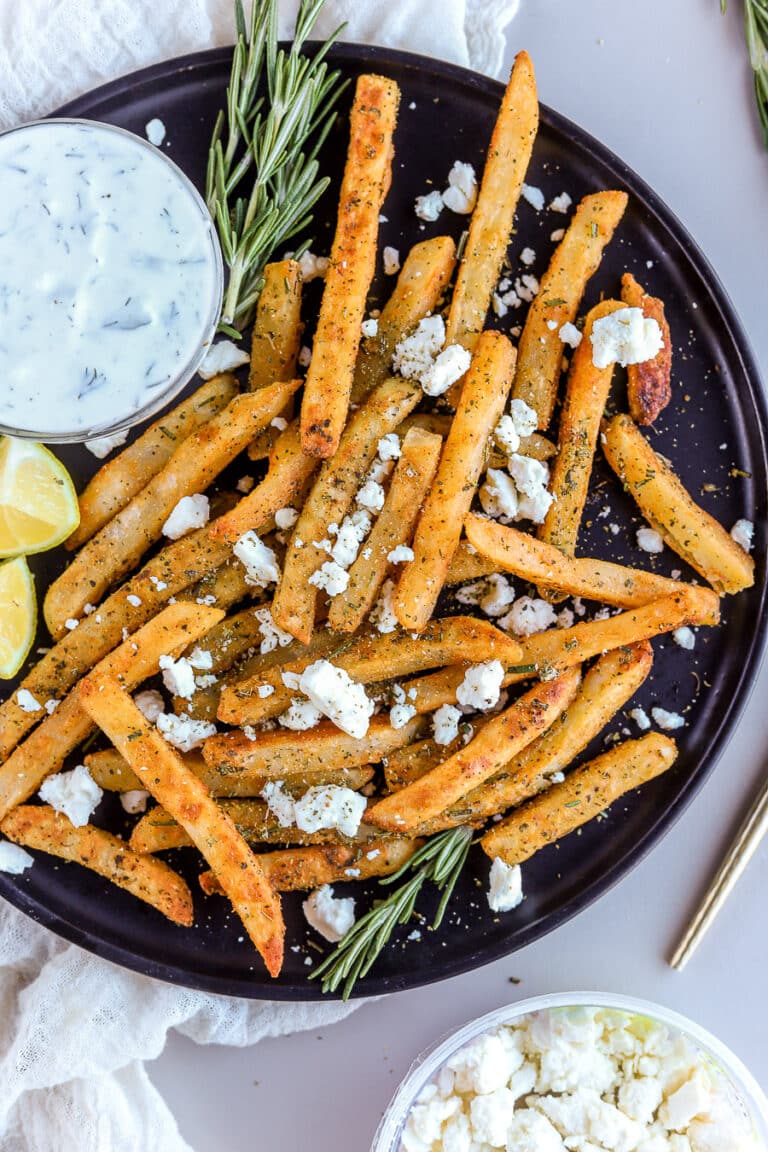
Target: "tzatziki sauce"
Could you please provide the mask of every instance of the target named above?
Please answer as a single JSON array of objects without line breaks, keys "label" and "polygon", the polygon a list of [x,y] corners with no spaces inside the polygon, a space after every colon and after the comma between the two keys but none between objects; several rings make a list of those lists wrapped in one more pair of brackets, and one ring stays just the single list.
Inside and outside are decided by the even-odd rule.
[{"label": "tzatziki sauce", "polygon": [[0,136],[0,423],[6,431],[55,441],[79,440],[129,425],[155,412],[177,392],[194,372],[216,329],[222,286],[221,258],[211,217],[191,183],[165,155],[129,132],[86,121],[53,121],[33,123]]}]

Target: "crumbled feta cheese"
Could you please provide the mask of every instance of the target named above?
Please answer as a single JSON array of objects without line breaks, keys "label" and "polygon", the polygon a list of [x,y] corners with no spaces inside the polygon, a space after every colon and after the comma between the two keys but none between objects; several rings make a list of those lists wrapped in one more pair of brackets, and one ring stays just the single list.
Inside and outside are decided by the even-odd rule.
[{"label": "crumbled feta cheese", "polygon": [[162,144],[166,135],[166,128],[164,122],[158,118],[153,118],[145,124],[145,134],[150,143],[159,148]]},{"label": "crumbled feta cheese", "polygon": [[219,374],[230,371],[248,363],[250,359],[249,354],[230,340],[224,339],[210,346],[198,369],[198,374],[204,379],[210,379]]},{"label": "crumbled feta cheese", "polygon": [[300,690],[300,673],[289,671],[284,671],[280,674],[283,685],[292,691]]},{"label": "crumbled feta cheese", "polygon": [[504,414],[494,429],[494,439],[501,450],[507,455],[512,455],[518,452],[520,445],[520,437],[516,429],[512,415]]},{"label": "crumbled feta cheese", "polygon": [[557,624],[557,613],[551,604],[545,600],[524,596],[515,602],[509,612],[498,623],[504,630],[513,632],[516,636],[527,637],[545,630]]},{"label": "crumbled feta cheese", "polygon": [[751,551],[753,542],[754,526],[752,522],[746,519],[738,519],[730,530],[730,534],[733,540],[742,548],[747,552]]},{"label": "crumbled feta cheese", "polygon": [[172,540],[179,539],[191,531],[201,528],[209,521],[210,509],[208,497],[203,494],[195,494],[191,496],[184,496],[179,500],[163,525],[162,531],[165,536]]},{"label": "crumbled feta cheese", "polygon": [[137,607],[141,606],[142,601],[140,597],[134,594],[128,594],[126,597],[127,602],[133,607]]},{"label": "crumbled feta cheese", "polygon": [[335,898],[331,884],[326,884],[312,892],[302,906],[306,921],[325,939],[332,944],[342,939],[355,923],[355,898]]},{"label": "crumbled feta cheese", "polygon": [[544,194],[540,188],[523,183],[522,188],[522,197],[537,211],[543,210],[545,203]]},{"label": "crumbled feta cheese", "polygon": [[[166,590],[168,586],[167,582],[164,581],[153,575],[149,575],[150,582],[154,585],[155,589],[159,592]],[[87,606],[86,607],[86,614],[87,612]]]},{"label": "crumbled feta cheese", "polygon": [[479,491],[479,497],[481,505],[488,516],[510,520],[516,517],[518,510],[518,493],[514,481],[507,473],[499,469],[488,468],[486,478]]},{"label": "crumbled feta cheese", "polygon": [[387,554],[387,561],[392,564],[398,564],[410,562],[414,559],[414,553],[413,549],[405,545],[400,544]]},{"label": "crumbled feta cheese", "polygon": [[295,805],[294,798],[285,791],[284,781],[268,781],[265,785],[260,794],[265,801],[269,811],[276,819],[280,827],[286,828],[295,825]]},{"label": "crumbled feta cheese", "polygon": [[696,636],[692,629],[688,627],[680,627],[672,632],[675,643],[682,648],[688,650],[693,650],[696,642]]},{"label": "crumbled feta cheese", "polygon": [[385,461],[398,459],[401,455],[401,443],[399,435],[395,433],[388,433],[378,441],[377,450],[378,456]]},{"label": "crumbled feta cheese", "polygon": [[561,194],[553,198],[548,206],[548,210],[564,214],[568,212],[573,202],[571,196],[566,192],[562,192]]},{"label": "crumbled feta cheese", "polygon": [[191,699],[196,687],[193,667],[187,658],[181,656],[177,661],[167,655],[161,655],[159,659],[159,666],[162,672],[162,676],[165,687],[174,695],[187,700]]},{"label": "crumbled feta cheese", "polygon": [[659,1117],[666,1129],[683,1132],[695,1118],[704,1118],[709,1110],[711,1098],[710,1086],[703,1069],[698,1069],[674,1092],[668,1096],[659,1110]]},{"label": "crumbled feta cheese", "polygon": [[475,1146],[484,1145],[494,1148],[506,1148],[507,1135],[513,1120],[515,1097],[509,1088],[501,1087],[488,1094],[475,1096],[470,1102],[470,1125]]},{"label": "crumbled feta cheese", "polygon": [[29,690],[22,688],[17,691],[16,700],[18,707],[23,711],[29,713],[34,713],[43,710],[43,706]]},{"label": "crumbled feta cheese", "polygon": [[574,615],[573,611],[567,608],[563,608],[557,615],[556,622],[558,628],[569,628],[573,626],[574,622]]},{"label": "crumbled feta cheese", "polygon": [[[67,618],[65,621],[65,626],[68,630],[72,631],[79,626],[79,620],[75,618]],[[123,639],[127,638],[124,635]],[[98,617],[97,620],[98,623]]]},{"label": "crumbled feta cheese", "polygon": [[64,772],[59,772],[49,776],[44,780],[39,790],[39,797],[58,812],[66,816],[74,827],[82,827],[86,825],[102,799],[103,793],[84,765],[77,765],[74,769]]},{"label": "crumbled feta cheese", "polygon": [[419,323],[415,331],[396,345],[392,360],[393,369],[405,378],[418,380],[430,367],[434,358],[443,347],[445,340],[445,325],[442,317],[438,314],[424,317]]},{"label": "crumbled feta cheese", "polygon": [[445,704],[435,711],[432,718],[433,728],[433,737],[436,744],[444,746],[453,742],[458,737],[458,726],[462,716],[461,710],[450,704]]},{"label": "crumbled feta cheese", "polygon": [[648,553],[657,554],[662,552],[664,548],[664,544],[663,537],[654,529],[647,527],[642,527],[637,530],[636,535],[638,547]]},{"label": "crumbled feta cheese", "polygon": [[462,681],[457,687],[456,696],[459,704],[482,711],[487,711],[495,706],[499,700],[504,673],[503,666],[499,660],[493,660],[470,666],[467,670]]},{"label": "crumbled feta cheese", "polygon": [[120,795],[120,802],[125,812],[131,815],[139,814],[146,811],[147,804],[151,794],[146,789],[133,789],[125,792]]},{"label": "crumbled feta cheese", "polygon": [[383,506],[385,498],[385,493],[383,488],[379,482],[368,478],[358,491],[355,498],[357,503],[364,508],[374,512],[380,511]]},{"label": "crumbled feta cheese", "polygon": [[412,704],[404,703],[398,703],[393,706],[390,711],[390,723],[393,728],[399,729],[405,726],[416,714],[416,709]]},{"label": "crumbled feta cheese", "polygon": [[253,616],[258,622],[258,630],[262,637],[260,645],[260,653],[264,655],[280,647],[284,647],[292,643],[294,639],[291,635],[283,631],[275,624],[269,607],[265,606],[253,610]]},{"label": "crumbled feta cheese", "polygon": [[622,366],[644,362],[655,357],[663,347],[663,339],[659,323],[653,318],[646,318],[640,308],[633,307],[620,309],[596,320],[592,326],[590,337],[592,348],[592,360],[595,367],[603,369],[616,362]]},{"label": "crumbled feta cheese", "polygon": [[329,258],[315,255],[310,251],[305,251],[298,260],[300,276],[303,282],[307,283],[317,278],[325,278],[330,264]]},{"label": "crumbled feta cheese", "polygon": [[361,331],[364,338],[374,338],[378,333],[378,318],[368,318],[361,324]]},{"label": "crumbled feta cheese", "polygon": [[305,368],[309,367],[310,363],[311,363],[312,353],[311,349],[304,344],[300,349],[298,357],[298,363],[300,367]]},{"label": "crumbled feta cheese", "polygon": [[261,699],[265,699],[274,694],[275,689],[274,686],[265,683],[257,686],[257,694]]},{"label": "crumbled feta cheese", "polygon": [[520,254],[520,262],[527,266],[531,266],[535,263],[536,257],[536,251],[529,247],[525,247]]},{"label": "crumbled feta cheese", "polygon": [[564,228],[553,230],[550,234],[550,240],[553,242],[558,242],[564,238],[565,232]]},{"label": "crumbled feta cheese", "polygon": [[322,563],[321,567],[308,578],[308,583],[326,592],[330,597],[334,597],[344,592],[348,586],[349,580],[349,573],[337,563],[333,560]]},{"label": "crumbled feta cheese", "polygon": [[398,621],[394,611],[394,598],[395,586],[393,581],[388,579],[383,583],[380,595],[370,614],[369,618],[380,634],[388,634],[396,630],[398,626]]},{"label": "crumbled feta cheese", "polygon": [[45,702],[44,707],[46,712],[50,717],[53,713],[59,705],[61,701],[51,698]]},{"label": "crumbled feta cheese", "polygon": [[370,515],[364,509],[359,509],[346,516],[335,534],[335,541],[331,549],[331,556],[334,561],[343,568],[349,568],[356,559],[362,542],[370,532],[372,523]]},{"label": "crumbled feta cheese", "polygon": [[129,433],[129,429],[124,431],[90,439],[85,442],[85,446],[93,455],[99,459],[103,459],[114,449],[122,446],[126,441]]},{"label": "crumbled feta cheese", "polygon": [[34,864],[34,858],[21,847],[7,840],[1,840],[0,845],[0,872],[15,875],[20,875]]},{"label": "crumbled feta cheese", "polygon": [[286,418],[278,415],[272,418],[269,426],[274,428],[279,432],[284,432],[288,426],[288,422]]},{"label": "crumbled feta cheese", "polygon": [[523,399],[513,398],[510,402],[510,412],[517,434],[521,439],[529,436],[535,432],[538,426],[538,418],[536,412]]},{"label": "crumbled feta cheese", "polygon": [[572,322],[566,322],[560,327],[558,335],[561,341],[572,348],[577,348],[580,344],[583,338],[582,332]]},{"label": "crumbled feta cheese", "polygon": [[438,354],[434,361],[419,378],[422,389],[426,395],[434,397],[442,395],[458,380],[466,373],[470,365],[471,357],[470,353],[459,344],[451,344]]},{"label": "crumbled feta cheese", "polygon": [[459,214],[469,214],[473,211],[477,197],[477,182],[474,169],[471,164],[455,161],[448,177],[448,186],[442,194],[442,201],[450,210]]},{"label": "crumbled feta cheese", "polygon": [[163,713],[158,715],[155,722],[158,730],[167,742],[180,751],[188,752],[198,747],[207,739],[217,733],[216,725],[208,721],[197,720],[185,715],[178,715]]},{"label": "crumbled feta cheese", "polygon": [[666,710],[660,707],[653,707],[651,710],[651,715],[656,725],[664,730],[675,730],[681,728],[685,725],[685,719],[680,714]]},{"label": "crumbled feta cheese", "polygon": [[153,689],[138,692],[133,698],[133,702],[145,718],[151,723],[155,723],[159,715],[163,712],[165,707],[163,698],[159,692]]},{"label": "crumbled feta cheese", "polygon": [[505,912],[514,909],[521,903],[523,898],[521,869],[519,865],[509,866],[501,858],[495,857],[492,863],[490,871],[490,884],[487,896],[490,909],[495,912]]},{"label": "crumbled feta cheese", "polygon": [[497,317],[501,319],[505,317],[509,310],[507,305],[499,294],[498,292],[494,292],[491,301],[494,313]]},{"label": "crumbled feta cheese", "polygon": [[651,726],[651,722],[645,710],[641,707],[636,707],[632,709],[627,713],[641,731],[647,731]]},{"label": "crumbled feta cheese", "polygon": [[280,578],[280,571],[274,551],[265,544],[253,530],[249,530],[240,537],[234,546],[233,551],[234,555],[244,566],[246,570],[246,583],[252,586],[263,588],[269,584],[278,582]]},{"label": "crumbled feta cheese", "polygon": [[387,245],[383,250],[383,267],[385,275],[394,275],[398,273],[400,269],[400,255],[398,249]]},{"label": "crumbled feta cheese", "polygon": [[443,198],[439,191],[433,191],[427,194],[416,197],[414,210],[417,217],[427,222],[433,222],[437,220],[441,213],[444,207]]},{"label": "crumbled feta cheese", "polygon": [[538,293],[540,285],[537,278],[529,274],[523,274],[521,277],[515,280],[514,289],[516,296],[522,301],[530,303]]},{"label": "crumbled feta cheese", "polygon": [[322,717],[321,712],[307,700],[294,697],[288,710],[278,717],[278,723],[282,726],[294,731],[305,731],[317,725]]},{"label": "crumbled feta cheese", "polygon": [[303,796],[294,802],[294,814],[296,826],[299,830],[309,833],[325,829],[334,829],[346,836],[352,837],[357,834],[367,803],[365,797],[349,788],[336,785],[320,785],[308,789]]},{"label": "crumbled feta cheese", "polygon": [[319,710],[350,736],[360,739],[366,735],[374,708],[374,702],[368,698],[363,685],[353,681],[345,670],[337,667],[328,661],[321,659],[308,666],[300,676],[300,689]]},{"label": "crumbled feta cheese", "polygon": [[245,475],[239,478],[235,486],[237,491],[243,494],[248,494],[255,487],[255,480],[253,476]]},{"label": "crumbled feta cheese", "polygon": [[292,528],[298,519],[299,514],[297,510],[289,506],[276,510],[275,515],[275,523],[277,528],[284,531]]},{"label": "crumbled feta cheese", "polygon": [[507,1050],[500,1035],[487,1033],[471,1041],[447,1060],[446,1067],[455,1073],[454,1087],[459,1093],[475,1093],[479,1095],[486,1095],[506,1085],[510,1072],[510,1064]]}]

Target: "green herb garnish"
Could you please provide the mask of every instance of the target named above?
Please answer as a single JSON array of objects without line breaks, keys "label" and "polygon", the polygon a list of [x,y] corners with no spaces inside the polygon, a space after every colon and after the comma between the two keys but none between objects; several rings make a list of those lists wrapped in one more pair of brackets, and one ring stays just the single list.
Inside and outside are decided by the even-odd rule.
[{"label": "green herb garnish", "polygon": [[[750,62],[754,75],[754,87],[758,113],[765,145],[768,149],[768,0],[744,0],[744,14],[746,39]],[[727,9],[727,0],[720,0],[721,13],[725,13]]]}]

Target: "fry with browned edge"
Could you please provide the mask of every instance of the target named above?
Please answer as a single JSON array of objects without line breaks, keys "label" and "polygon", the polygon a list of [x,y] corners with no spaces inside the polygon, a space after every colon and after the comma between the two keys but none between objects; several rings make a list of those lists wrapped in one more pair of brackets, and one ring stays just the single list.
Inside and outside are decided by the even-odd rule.
[{"label": "fry with browned edge", "polygon": [[[264,271],[264,282],[257,301],[251,339],[251,356],[249,372],[249,387],[252,392],[276,382],[284,382],[295,378],[303,326],[301,322],[302,285],[298,263],[291,259],[266,264]],[[268,456],[279,435],[279,428],[270,425],[259,433],[248,449],[249,459],[258,460]],[[279,415],[289,421],[293,415],[293,398]]]},{"label": "fry with browned edge", "polygon": [[[277,891],[309,890],[325,884],[351,879],[364,879],[389,875],[401,868],[421,844],[421,840],[389,837],[380,839],[369,839],[358,845],[334,845],[291,848],[263,853],[259,857],[267,875]],[[203,872],[199,878],[201,887],[206,895],[218,894],[222,890],[212,872]]]},{"label": "fry with browned edge", "polygon": [[627,365],[627,391],[630,413],[635,422],[642,425],[651,425],[671,400],[672,343],[670,330],[666,317],[663,301],[647,294],[631,273],[624,273],[622,279],[621,298],[627,306],[640,308],[646,318],[656,320],[662,333],[662,346],[656,356],[644,362]]}]

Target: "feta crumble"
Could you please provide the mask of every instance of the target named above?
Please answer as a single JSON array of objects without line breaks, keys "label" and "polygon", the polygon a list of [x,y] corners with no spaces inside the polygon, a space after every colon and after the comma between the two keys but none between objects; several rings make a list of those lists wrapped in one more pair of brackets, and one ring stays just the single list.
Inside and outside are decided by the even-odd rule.
[{"label": "feta crumble", "polygon": [[669,711],[660,707],[652,707],[651,712],[652,719],[660,729],[672,731],[681,728],[685,725],[685,721],[684,717],[677,713]]},{"label": "feta crumble", "polygon": [[529,247],[525,247],[521,252],[519,258],[521,263],[527,266],[531,266],[535,263],[536,257],[536,251]]},{"label": "feta crumble", "polygon": [[250,362],[250,355],[230,340],[224,339],[210,346],[197,371],[202,378],[208,380],[221,373],[230,371]]},{"label": "feta crumble", "polygon": [[515,602],[509,612],[499,620],[499,626],[521,637],[527,637],[546,630],[558,623],[557,613],[552,605],[545,600],[524,596]]},{"label": "feta crumble", "polygon": [[490,871],[489,889],[487,895],[488,903],[491,910],[495,912],[505,912],[514,909],[522,902],[523,896],[521,870],[519,865],[510,866],[497,856],[492,863]]},{"label": "feta crumble", "polygon": [[309,367],[310,363],[311,363],[312,353],[311,349],[304,344],[300,349],[298,357],[298,363],[300,367],[305,368]]},{"label": "feta crumble", "polygon": [[102,799],[103,793],[84,765],[78,765],[70,771],[56,773],[47,777],[43,782],[39,790],[39,797],[58,812],[66,816],[74,827],[82,827],[86,825]]},{"label": "feta crumble", "polygon": [[472,164],[455,161],[448,176],[448,186],[442,194],[442,200],[445,206],[455,213],[462,214],[469,214],[473,211],[477,198],[477,182],[474,169]]},{"label": "feta crumble", "polygon": [[636,536],[638,547],[642,550],[652,554],[657,554],[663,552],[664,548],[663,536],[654,529],[647,527],[637,529]]},{"label": "feta crumble", "polygon": [[554,197],[548,206],[548,210],[559,213],[566,214],[570,208],[573,202],[571,197],[567,192],[563,192],[557,196]]},{"label": "feta crumble", "polygon": [[185,715],[178,716],[163,712],[157,716],[155,722],[158,730],[166,741],[181,752],[188,752],[197,748],[208,738],[216,734],[217,730],[215,724],[209,721],[197,720]]},{"label": "feta crumble", "polygon": [[155,723],[158,717],[164,710],[165,705],[163,698],[159,692],[153,689],[138,692],[133,698],[133,702],[145,718],[151,723]]},{"label": "feta crumble", "polygon": [[20,875],[34,864],[34,859],[29,853],[19,846],[7,840],[1,840],[0,845],[0,872],[15,875]]},{"label": "feta crumble", "polygon": [[413,549],[405,545],[401,544],[396,546],[393,550],[388,553],[387,557],[387,561],[392,564],[399,564],[413,561],[415,555]]},{"label": "feta crumble", "polygon": [[253,615],[259,625],[258,629],[262,639],[260,645],[260,654],[264,655],[275,650],[279,647],[285,647],[293,642],[294,637],[280,629],[274,622],[271,611],[267,605],[254,610]]},{"label": "feta crumble", "polygon": [[437,709],[432,717],[433,729],[433,738],[436,744],[443,746],[451,744],[457,738],[459,729],[458,727],[462,717],[461,710],[452,705],[446,704]]},{"label": "feta crumble", "polygon": [[635,723],[640,731],[647,731],[651,726],[651,722],[646,712],[643,708],[638,706],[630,710],[628,714]]},{"label": "feta crumble", "polygon": [[268,810],[276,819],[280,827],[287,828],[295,825],[295,805],[294,798],[285,791],[284,781],[268,781],[265,785],[260,794],[266,803]]},{"label": "feta crumble", "polygon": [[183,699],[190,700],[196,688],[193,668],[188,658],[180,657],[177,661],[167,655],[161,655],[159,659],[159,667],[162,672],[163,683],[170,693]]},{"label": "feta crumble", "polygon": [[85,442],[85,446],[93,455],[99,459],[103,459],[116,448],[125,444],[130,430],[125,431],[90,439]]},{"label": "feta crumble", "polygon": [[328,661],[321,659],[308,666],[301,674],[299,682],[300,689],[315,707],[350,736],[359,739],[366,735],[374,708],[374,702],[368,698],[363,685],[353,681],[345,670],[337,667]]},{"label": "feta crumble", "polygon": [[305,251],[301,256],[298,261],[300,275],[303,282],[307,283],[317,278],[325,278],[330,264],[329,258],[316,255],[310,251]]},{"label": "feta crumble", "polygon": [[403,728],[416,714],[416,709],[412,704],[406,703],[397,703],[390,709],[390,724],[395,729]]},{"label": "feta crumble", "polygon": [[456,696],[459,703],[464,706],[482,711],[488,711],[496,705],[500,697],[504,671],[502,664],[498,659],[469,666],[462,681],[457,687]]},{"label": "feta crumble", "polygon": [[380,595],[369,616],[371,622],[380,634],[388,634],[394,632],[398,626],[398,621],[394,611],[394,600],[395,586],[393,581],[389,579],[383,583]]},{"label": "feta crumble", "polygon": [[[335,541],[331,548],[331,557],[339,565],[344,568],[349,568],[356,560],[361,544],[371,530],[372,523],[370,515],[363,509],[358,509],[345,517],[335,533]],[[332,526],[329,525],[329,533]]]},{"label": "feta crumble", "polygon": [[603,369],[616,362],[623,367],[653,359],[663,347],[663,339],[659,323],[653,318],[646,318],[640,308],[632,307],[620,309],[596,320],[592,326],[590,337],[592,348],[592,360],[595,367]]},{"label": "feta crumble", "polygon": [[210,509],[208,497],[203,494],[196,494],[189,496],[184,496],[179,500],[163,525],[162,534],[172,540],[177,540],[194,530],[201,528],[207,524],[210,516]]},{"label": "feta crumble", "polygon": [[383,262],[383,267],[385,275],[396,275],[400,269],[400,257],[399,250],[390,246],[384,247],[382,256]]},{"label": "feta crumble", "polygon": [[543,192],[540,188],[523,183],[522,188],[522,197],[537,211],[543,210],[545,205],[545,200]]},{"label": "feta crumble", "polygon": [[361,324],[361,330],[363,337],[370,339],[378,335],[378,318],[368,318]]},{"label": "feta crumble", "polygon": [[469,352],[459,344],[453,344],[440,351],[432,363],[422,374],[419,379],[422,389],[426,395],[434,397],[442,395],[468,371],[472,357]]},{"label": "feta crumble", "polygon": [[518,508],[518,493],[514,481],[507,473],[500,469],[488,468],[486,478],[479,491],[479,497],[481,505],[486,514],[495,519],[513,520],[517,516]]},{"label": "feta crumble", "polygon": [[305,731],[317,725],[322,717],[321,712],[307,700],[295,697],[286,711],[278,717],[278,723],[282,726],[294,731]]},{"label": "feta crumble", "polygon": [[335,561],[331,560],[323,563],[319,569],[309,576],[308,583],[324,591],[332,598],[344,592],[349,584],[349,573]]},{"label": "feta crumble", "polygon": [[145,134],[150,143],[159,148],[162,144],[166,136],[166,128],[164,122],[158,118],[153,118],[145,124]]},{"label": "feta crumble", "polygon": [[27,713],[34,713],[43,710],[43,706],[29,690],[22,688],[17,691],[16,700],[18,707],[23,711]]},{"label": "feta crumble", "polygon": [[311,892],[307,900],[303,902],[302,907],[306,919],[310,926],[330,943],[338,943],[355,923],[355,898],[335,898],[331,884],[326,884]]},{"label": "feta crumble", "polygon": [[299,516],[299,512],[294,508],[289,506],[279,509],[275,511],[275,524],[278,529],[284,531],[288,530],[294,526]]},{"label": "feta crumble", "polygon": [[418,379],[431,365],[434,358],[443,347],[445,340],[445,326],[442,316],[438,315],[425,316],[419,323],[415,331],[396,345],[392,362],[394,370],[406,379]]},{"label": "feta crumble", "polygon": [[320,785],[308,789],[303,796],[294,802],[294,815],[296,826],[299,830],[309,833],[325,829],[334,829],[346,837],[354,837],[357,833],[367,805],[365,797],[349,788],[336,785]]},{"label": "feta crumble", "polygon": [[415,201],[414,211],[417,217],[426,222],[433,222],[437,220],[441,213],[444,206],[443,197],[440,192],[436,190],[424,195],[418,196]]},{"label": "feta crumble", "polygon": [[560,327],[558,335],[562,342],[574,349],[579,346],[583,338],[582,332],[572,322],[566,322]]},{"label": "feta crumble", "polygon": [[120,799],[121,805],[126,813],[130,815],[134,815],[142,813],[146,811],[148,801],[151,795],[146,789],[133,789],[125,792],[120,795]]},{"label": "feta crumble", "polygon": [[687,650],[693,650],[696,642],[696,636],[692,629],[684,626],[674,630],[672,634],[674,642],[680,647]]},{"label": "feta crumble", "polygon": [[356,502],[362,507],[373,512],[379,512],[383,506],[385,498],[385,493],[382,485],[375,480],[371,479],[367,479],[358,491],[355,498]]},{"label": "feta crumble", "polygon": [[730,530],[730,534],[733,540],[742,548],[747,552],[751,551],[753,544],[754,526],[752,522],[746,519],[738,519]]},{"label": "feta crumble", "polygon": [[280,578],[280,571],[274,551],[265,544],[252,529],[239,538],[233,548],[234,555],[244,566],[246,570],[246,583],[252,586],[262,588],[269,584],[278,582]]},{"label": "feta crumble", "polygon": [[401,442],[398,433],[388,433],[378,441],[377,450],[377,454],[383,461],[394,460],[398,459],[401,455]]}]

